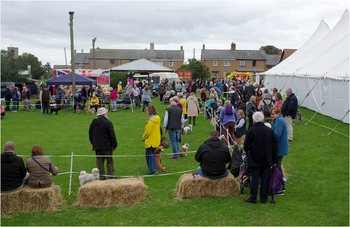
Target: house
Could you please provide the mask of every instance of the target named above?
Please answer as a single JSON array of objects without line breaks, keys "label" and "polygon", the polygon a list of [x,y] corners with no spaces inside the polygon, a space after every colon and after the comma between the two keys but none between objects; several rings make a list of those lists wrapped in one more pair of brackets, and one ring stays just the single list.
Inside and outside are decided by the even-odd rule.
[{"label": "house", "polygon": [[267,56],[264,50],[236,50],[236,44],[231,42],[231,49],[225,50],[205,49],[205,45],[203,43],[203,48],[201,51],[201,60],[204,64],[208,66],[213,76],[220,78],[224,78],[229,72],[235,72],[233,71],[242,72],[250,72],[254,73],[258,72],[262,72],[266,70],[266,66]]},{"label": "house", "polygon": [[[183,46],[180,47],[180,50],[155,50],[153,41],[150,45],[150,49],[139,50],[137,49],[105,49],[95,48],[95,59],[96,69],[107,69],[137,60],[143,58],[151,61],[159,65],[175,70],[183,64],[184,60],[184,53]],[[74,61],[76,69],[94,69],[94,64],[93,49],[90,49],[90,53],[75,53]]]},{"label": "house", "polygon": [[296,49],[284,49],[281,55],[281,58],[279,62],[281,62],[287,58],[291,55],[296,51],[298,50]]}]

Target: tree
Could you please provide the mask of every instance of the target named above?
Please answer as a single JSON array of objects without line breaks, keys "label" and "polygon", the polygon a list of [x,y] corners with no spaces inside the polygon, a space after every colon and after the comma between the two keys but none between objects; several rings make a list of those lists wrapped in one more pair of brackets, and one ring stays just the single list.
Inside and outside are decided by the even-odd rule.
[{"label": "tree", "polygon": [[14,54],[10,52],[3,50],[1,50],[1,81],[5,82],[27,82],[28,80],[24,77],[19,75],[18,73],[20,69],[18,63],[18,58],[14,58]]},{"label": "tree", "polygon": [[209,67],[207,66],[203,63],[194,58],[190,59],[188,59],[189,64],[184,64],[179,68],[176,70],[191,70],[192,72],[192,80],[195,80],[199,78],[210,78],[211,74],[209,70]]},{"label": "tree", "polygon": [[266,45],[268,46],[265,46],[264,45],[263,50],[265,50],[266,54],[268,54],[273,55],[278,54],[279,49],[277,47],[270,45]]},{"label": "tree", "polygon": [[110,73],[110,87],[117,88],[117,86],[120,80],[121,82],[122,80],[122,84],[123,88],[125,85],[126,87],[127,79],[126,73],[117,73],[113,71],[111,72]]},{"label": "tree", "polygon": [[53,75],[52,71],[53,71],[49,62],[46,63],[46,64],[41,67],[45,70],[44,78],[48,78],[52,77],[52,73]]},{"label": "tree", "polygon": [[27,70],[29,64],[30,66],[31,64],[31,72],[32,78],[36,79],[40,79],[45,73],[46,71],[43,67],[42,69],[42,65],[41,61],[38,60],[38,58],[31,54],[27,53],[23,53],[22,55],[18,57],[18,61],[19,69],[22,70]]}]

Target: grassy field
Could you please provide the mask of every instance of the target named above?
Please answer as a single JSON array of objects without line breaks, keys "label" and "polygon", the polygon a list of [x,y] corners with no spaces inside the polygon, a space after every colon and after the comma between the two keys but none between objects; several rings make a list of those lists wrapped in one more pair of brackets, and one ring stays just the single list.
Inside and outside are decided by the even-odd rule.
[{"label": "grassy field", "polygon": [[[339,121],[318,114],[309,125],[294,125],[294,141],[290,143],[289,155],[282,160],[288,180],[286,184],[287,190],[284,195],[275,198],[277,204],[247,204],[242,200],[249,197],[249,188],[245,188],[243,195],[221,198],[209,197],[179,201],[173,191],[182,171],[193,170],[188,173],[194,173],[198,165],[192,152],[187,157],[174,160],[167,159],[171,152],[171,148],[166,149],[163,155],[163,164],[170,175],[159,173],[143,179],[148,188],[146,198],[141,204],[104,208],[74,207],[79,187],[78,172],[83,170],[90,172],[96,165],[96,157],[74,157],[72,187],[72,193],[68,196],[69,182],[69,174],[54,176],[53,181],[60,186],[65,202],[58,212],[19,213],[1,215],[1,225],[8,226],[87,226],[99,226],[122,225],[145,226],[153,225],[162,226],[176,225],[227,226],[241,225],[246,226],[257,225],[310,226],[349,226],[349,125],[341,123],[331,135],[319,135],[330,131]],[[23,160],[28,159],[33,145],[39,145],[43,148],[45,155],[79,155],[94,155],[88,137],[89,126],[94,116],[83,114],[73,114],[71,109],[61,110],[58,115],[42,116],[40,110],[29,112],[20,111],[16,113],[8,112],[5,120],[1,120],[1,147],[7,141],[12,140],[17,146],[16,155],[24,155]],[[147,172],[144,145],[141,141],[146,121],[146,114],[140,109],[109,113],[108,118],[113,122],[118,142],[118,147],[114,154],[130,157],[114,157],[116,176],[141,176]],[[193,133],[182,136],[182,143],[190,143],[189,151],[196,151],[200,144],[204,142],[213,128],[201,114],[193,129]],[[54,163],[62,173],[70,171],[70,157],[51,157]],[[167,105],[160,105],[157,97],[151,103],[156,106],[159,116],[163,118]],[[304,123],[315,113],[300,107]]]}]

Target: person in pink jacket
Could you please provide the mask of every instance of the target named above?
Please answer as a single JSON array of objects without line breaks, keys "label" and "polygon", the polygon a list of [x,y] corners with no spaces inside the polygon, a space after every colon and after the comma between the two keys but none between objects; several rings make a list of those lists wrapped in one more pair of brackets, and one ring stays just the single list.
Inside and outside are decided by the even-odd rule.
[{"label": "person in pink jacket", "polygon": [[113,108],[112,112],[116,111],[116,103],[117,93],[117,89],[114,89],[111,87],[112,91],[110,95],[110,99],[112,102]]}]

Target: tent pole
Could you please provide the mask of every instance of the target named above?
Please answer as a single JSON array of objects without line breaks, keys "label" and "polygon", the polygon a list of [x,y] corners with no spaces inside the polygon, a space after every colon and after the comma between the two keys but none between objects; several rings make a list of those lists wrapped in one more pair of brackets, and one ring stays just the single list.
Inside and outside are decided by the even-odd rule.
[{"label": "tent pole", "polygon": [[342,123],[342,120],[346,117],[350,110],[349,108],[344,116],[332,130],[332,131],[326,134],[327,133],[321,134],[318,135],[330,135],[337,127],[340,123],[341,121]]}]

